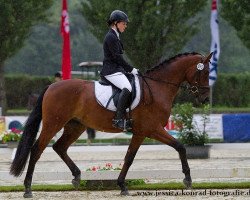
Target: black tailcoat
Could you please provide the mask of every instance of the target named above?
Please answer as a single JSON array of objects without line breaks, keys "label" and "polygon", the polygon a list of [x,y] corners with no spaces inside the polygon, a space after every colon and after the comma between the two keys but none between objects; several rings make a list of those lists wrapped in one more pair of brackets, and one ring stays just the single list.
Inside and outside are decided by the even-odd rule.
[{"label": "black tailcoat", "polygon": [[112,29],[110,29],[108,33],[107,33],[105,37],[103,46],[104,54],[103,66],[101,71],[101,75],[104,76],[118,72],[123,72],[123,73],[127,72],[131,72],[133,69],[133,67],[126,62],[123,57],[123,45],[122,43],[117,36],[114,30]]}]

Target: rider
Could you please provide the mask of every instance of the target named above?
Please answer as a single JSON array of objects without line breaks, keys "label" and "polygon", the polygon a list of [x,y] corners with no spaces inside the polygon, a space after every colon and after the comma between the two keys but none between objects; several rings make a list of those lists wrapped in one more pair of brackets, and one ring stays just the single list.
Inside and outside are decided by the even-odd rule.
[{"label": "rider", "polygon": [[[123,45],[119,37],[121,33],[125,31],[126,28],[129,21],[128,16],[122,11],[118,10],[114,10],[111,14],[107,22],[110,29],[109,30],[105,37],[103,46],[104,54],[103,67],[101,71],[101,75],[103,76],[110,82],[121,90],[119,97],[116,114],[112,122],[114,127],[124,130],[125,122],[124,118],[126,111],[126,106],[128,102],[131,95],[132,87],[125,74],[129,72],[133,74],[138,74],[138,69],[134,68],[124,60],[123,55]],[[127,125],[126,129],[132,128]]]}]

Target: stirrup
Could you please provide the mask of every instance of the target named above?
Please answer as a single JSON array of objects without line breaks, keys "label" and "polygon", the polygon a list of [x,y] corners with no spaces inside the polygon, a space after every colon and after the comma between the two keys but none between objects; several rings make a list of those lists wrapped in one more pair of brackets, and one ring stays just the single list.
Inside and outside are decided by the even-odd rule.
[{"label": "stirrup", "polygon": [[127,131],[131,131],[132,129],[133,120],[130,118],[127,120],[126,121],[126,127]]},{"label": "stirrup", "polygon": [[126,126],[126,121],[123,119],[113,119],[112,122],[113,127],[118,128],[124,131]]},{"label": "stirrup", "polygon": [[124,131],[125,132],[132,129],[132,120],[120,119],[113,119],[112,122],[113,127],[118,128]]}]

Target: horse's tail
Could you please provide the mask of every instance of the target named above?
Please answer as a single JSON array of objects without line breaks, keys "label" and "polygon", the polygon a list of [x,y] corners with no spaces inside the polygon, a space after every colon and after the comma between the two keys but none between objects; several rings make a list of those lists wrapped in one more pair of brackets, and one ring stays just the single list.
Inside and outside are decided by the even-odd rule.
[{"label": "horse's tail", "polygon": [[36,138],[42,118],[42,106],[43,98],[45,93],[48,88],[48,86],[47,86],[40,95],[37,100],[36,104],[34,108],[30,114],[25,124],[23,133],[20,141],[18,145],[14,160],[13,161],[10,168],[10,174],[11,174],[17,177],[21,175],[24,169],[30,153],[32,147]]}]

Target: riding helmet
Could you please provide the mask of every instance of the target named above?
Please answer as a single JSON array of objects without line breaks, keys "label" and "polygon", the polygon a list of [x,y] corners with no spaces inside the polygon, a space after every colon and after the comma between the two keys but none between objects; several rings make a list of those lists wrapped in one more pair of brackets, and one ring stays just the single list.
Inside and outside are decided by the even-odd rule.
[{"label": "riding helmet", "polygon": [[123,21],[128,23],[129,21],[127,14],[120,10],[114,10],[110,15],[109,20],[108,18],[107,24],[110,25],[114,22],[116,21],[118,22]]}]

